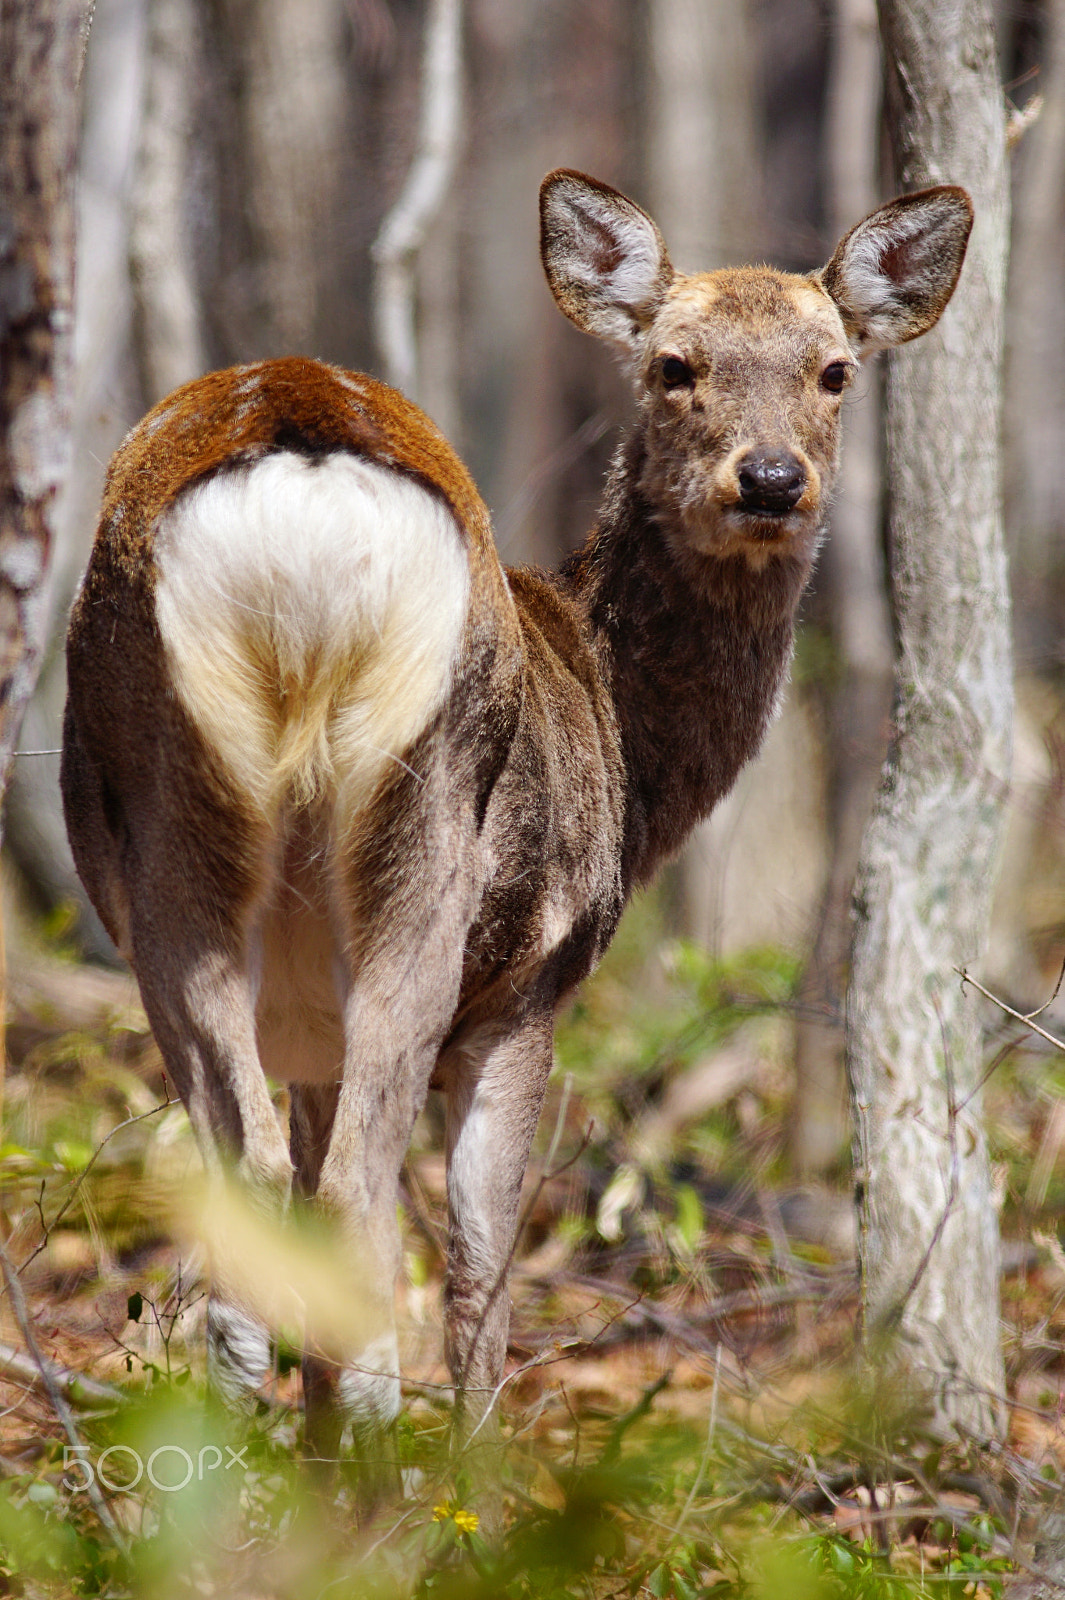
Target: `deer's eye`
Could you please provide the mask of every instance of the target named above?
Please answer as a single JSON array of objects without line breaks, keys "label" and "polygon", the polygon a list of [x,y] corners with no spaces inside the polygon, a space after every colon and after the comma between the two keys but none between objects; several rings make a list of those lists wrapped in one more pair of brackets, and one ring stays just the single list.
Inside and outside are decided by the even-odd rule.
[{"label": "deer's eye", "polygon": [[668,356],[663,359],[660,370],[663,384],[667,390],[691,385],[695,379],[692,370],[680,357]]},{"label": "deer's eye", "polygon": [[820,381],[823,388],[830,393],[837,394],[841,393],[846,385],[849,374],[849,364],[841,361],[837,361],[829,364],[822,373]]}]

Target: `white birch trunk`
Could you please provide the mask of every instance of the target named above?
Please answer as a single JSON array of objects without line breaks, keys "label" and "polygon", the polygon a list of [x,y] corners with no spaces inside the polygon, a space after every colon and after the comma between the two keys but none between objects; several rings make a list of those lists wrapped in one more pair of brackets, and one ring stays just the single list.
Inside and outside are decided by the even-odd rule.
[{"label": "white birch trunk", "polygon": [[958,291],[936,331],[892,359],[888,369],[887,458],[893,591],[898,641],[894,738],[862,853],[856,892],[857,927],[848,1010],[848,1062],[853,1092],[865,1335],[869,1350],[921,1400],[931,1431],[987,1439],[1000,1430],[1003,1369],[999,1340],[999,1244],[979,1092],[982,1062],[980,1015],[975,995],[963,991],[954,968],[979,961],[984,946],[1010,770],[1012,671],[999,457],[1003,303],[1009,221],[1005,129],[989,0],[879,0],[888,74],[888,114],[900,182],[910,189],[945,180],[964,183],[974,197],[976,221]]},{"label": "white birch trunk", "polygon": [[374,318],[377,341],[387,381],[424,404],[419,371],[415,300],[417,261],[428,231],[445,200],[455,168],[460,142],[462,107],[462,0],[429,0],[421,82],[421,106],[417,146],[405,184],[393,208],[385,218],[373,247],[375,265]]}]

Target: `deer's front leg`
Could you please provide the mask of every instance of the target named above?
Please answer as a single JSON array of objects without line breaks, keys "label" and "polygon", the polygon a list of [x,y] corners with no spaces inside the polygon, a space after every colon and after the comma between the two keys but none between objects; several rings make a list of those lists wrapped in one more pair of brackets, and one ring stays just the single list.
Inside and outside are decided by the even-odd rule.
[{"label": "deer's front leg", "polygon": [[447,1182],[449,1209],[449,1255],[445,1300],[445,1335],[448,1364],[456,1386],[460,1442],[493,1447],[498,1429],[492,1412],[504,1371],[510,1316],[508,1276],[516,1235],[522,1185],[552,1063],[552,1011],[538,1005],[487,1035],[477,1054],[463,1047],[448,1085],[447,1136]]}]

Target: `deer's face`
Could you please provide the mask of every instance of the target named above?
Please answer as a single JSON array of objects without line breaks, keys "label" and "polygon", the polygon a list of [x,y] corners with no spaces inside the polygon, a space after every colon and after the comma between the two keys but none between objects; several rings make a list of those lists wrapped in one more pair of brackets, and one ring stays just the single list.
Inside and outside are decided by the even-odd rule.
[{"label": "deer's face", "polygon": [[541,249],[548,282],[562,311],[583,330],[606,340],[625,355],[636,377],[645,459],[639,488],[675,551],[713,556],[743,554],[757,569],[789,550],[810,556],[815,546],[837,462],[841,397],[855,374],[858,357],[914,339],[934,325],[951,297],[964,257],[973,215],[968,195],[956,186],[941,186],[898,198],[872,213],[847,234],[824,269],[803,278],[758,266],[689,276],[675,270],[654,220],[619,192],[582,174],[561,170],[547,176],[541,188]]},{"label": "deer's face", "polygon": [[762,268],[676,277],[642,337],[636,370],[646,449],[641,484],[671,536],[708,556],[743,552],[759,567],[775,551],[816,541],[837,464],[842,397],[858,367],[837,306],[815,281]]}]

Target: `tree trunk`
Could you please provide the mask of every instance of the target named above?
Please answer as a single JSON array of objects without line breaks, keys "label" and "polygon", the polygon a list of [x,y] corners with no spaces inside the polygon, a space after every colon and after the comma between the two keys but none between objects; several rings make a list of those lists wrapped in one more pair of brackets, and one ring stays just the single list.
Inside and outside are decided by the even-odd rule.
[{"label": "tree trunk", "polygon": [[1049,0],[1044,9],[1045,45],[1037,84],[1043,107],[1016,154],[1015,197],[1007,350],[1005,453],[1007,528],[1013,560],[1020,654],[1039,671],[1052,670],[1061,660],[1061,613],[1065,592],[1065,516],[1061,492],[1061,442],[1065,428],[1065,302],[1062,295],[1062,264],[1065,253],[1065,0]]},{"label": "tree trunk", "polygon": [[[50,557],[48,642],[33,696],[23,718],[19,743],[24,749],[55,750],[60,741],[65,690],[62,638],[71,597],[84,572],[99,509],[105,463],[143,407],[131,360],[130,313],[127,279],[131,162],[141,99],[141,17],[132,5],[97,6],[80,86],[78,172],[76,190],[77,269],[73,337],[75,368],[71,421],[72,459],[56,508]],[[9,863],[13,860],[32,906],[44,915],[73,905],[78,909],[71,929],[81,949],[94,960],[115,961],[116,954],[77,876],[69,850],[57,782],[58,754],[17,760],[10,771],[4,802],[4,850]]]},{"label": "tree trunk", "polygon": [[677,265],[685,271],[701,271],[747,259],[765,244],[755,236],[761,209],[758,181],[761,138],[756,118],[755,51],[749,5],[730,0],[650,0],[648,15],[650,62],[648,130],[650,201]]},{"label": "tree trunk", "polygon": [[217,158],[232,168],[238,181],[237,193],[230,187],[226,202],[239,212],[232,222],[239,238],[247,230],[224,287],[224,311],[235,328],[226,330],[225,345],[244,359],[287,353],[315,353],[318,332],[319,292],[331,255],[345,111],[343,0],[216,0],[198,7],[208,50],[218,51],[235,115],[235,127],[224,126]]},{"label": "tree trunk", "polygon": [[186,171],[191,134],[191,100],[196,62],[196,17],[191,0],[148,0],[144,91],[136,172],[129,223],[129,263],[134,296],[134,343],[145,405],[151,405],[182,384],[202,373],[206,365],[186,217]]},{"label": "tree trunk", "polygon": [[[55,534],[56,499],[67,472],[70,447],[74,253],[73,179],[78,131],[78,85],[84,48],[84,6],[77,0],[0,0],[0,218],[4,219],[0,239],[0,793],[6,783],[24,711],[37,678],[48,625],[48,581]],[[6,1012],[3,931],[0,925],[0,1025]],[[0,1027],[0,1094],[3,1082],[4,1054]]]},{"label": "tree trunk", "polygon": [[[841,666],[839,687],[829,694],[828,764],[830,861],[815,941],[799,987],[795,1050],[795,1092],[788,1127],[789,1156],[796,1175],[809,1178],[835,1165],[844,1149],[847,1128],[842,1009],[851,944],[851,904],[859,851],[883,759],[891,697],[891,636],[880,550],[882,398],[877,367],[866,366],[859,388],[845,407],[841,472],[820,574],[829,598],[830,625]],[[876,204],[879,195],[880,57],[875,0],[836,0],[827,92],[826,161],[831,239],[838,239]]]},{"label": "tree trunk", "polygon": [[848,1009],[848,1064],[853,1092],[865,1336],[870,1349],[920,1403],[932,1433],[990,1438],[1000,1430],[1003,1369],[998,1334],[999,1244],[980,1103],[981,1029],[975,997],[963,990],[955,969],[979,960],[983,951],[1010,769],[1012,674],[998,450],[1008,209],[1005,127],[989,1],[880,0],[879,10],[888,72],[888,117],[899,182],[912,189],[939,181],[961,181],[973,195],[977,217],[958,291],[937,330],[890,361],[887,388],[887,447],[892,585],[898,640],[894,737],[862,853],[856,893],[857,926]]},{"label": "tree trunk", "polygon": [[[427,234],[448,194],[459,150],[463,92],[462,33],[463,11],[461,0],[430,0],[427,10],[418,141],[409,173],[397,201],[385,218],[373,248],[375,267],[375,327],[386,379],[410,396],[424,403],[424,387],[420,379],[415,299],[417,262]],[[434,330],[435,352],[439,358],[439,315]],[[446,404],[447,409],[457,414],[457,404]],[[443,371],[447,359],[438,362],[438,373]]]},{"label": "tree trunk", "polygon": [[[647,147],[650,208],[669,243],[672,259],[684,271],[704,271],[757,258],[766,246],[757,229],[764,216],[757,178],[764,168],[755,77],[756,54],[751,8],[734,0],[649,0],[647,9],[648,83]],[[667,878],[668,916],[677,931],[716,949],[721,944],[721,885],[725,871],[744,876],[744,860],[728,851],[736,817],[720,815],[695,829]],[[790,695],[780,715],[790,723],[796,714]]]},{"label": "tree trunk", "polygon": [[78,94],[84,7],[79,0],[2,0],[0,7],[0,52],[5,66],[0,78],[0,215],[5,219],[0,248],[0,717],[0,784],[5,782],[22,716],[36,680],[48,622],[47,583],[55,530],[56,497],[66,475],[70,444],[74,247],[73,179],[78,128]]}]

